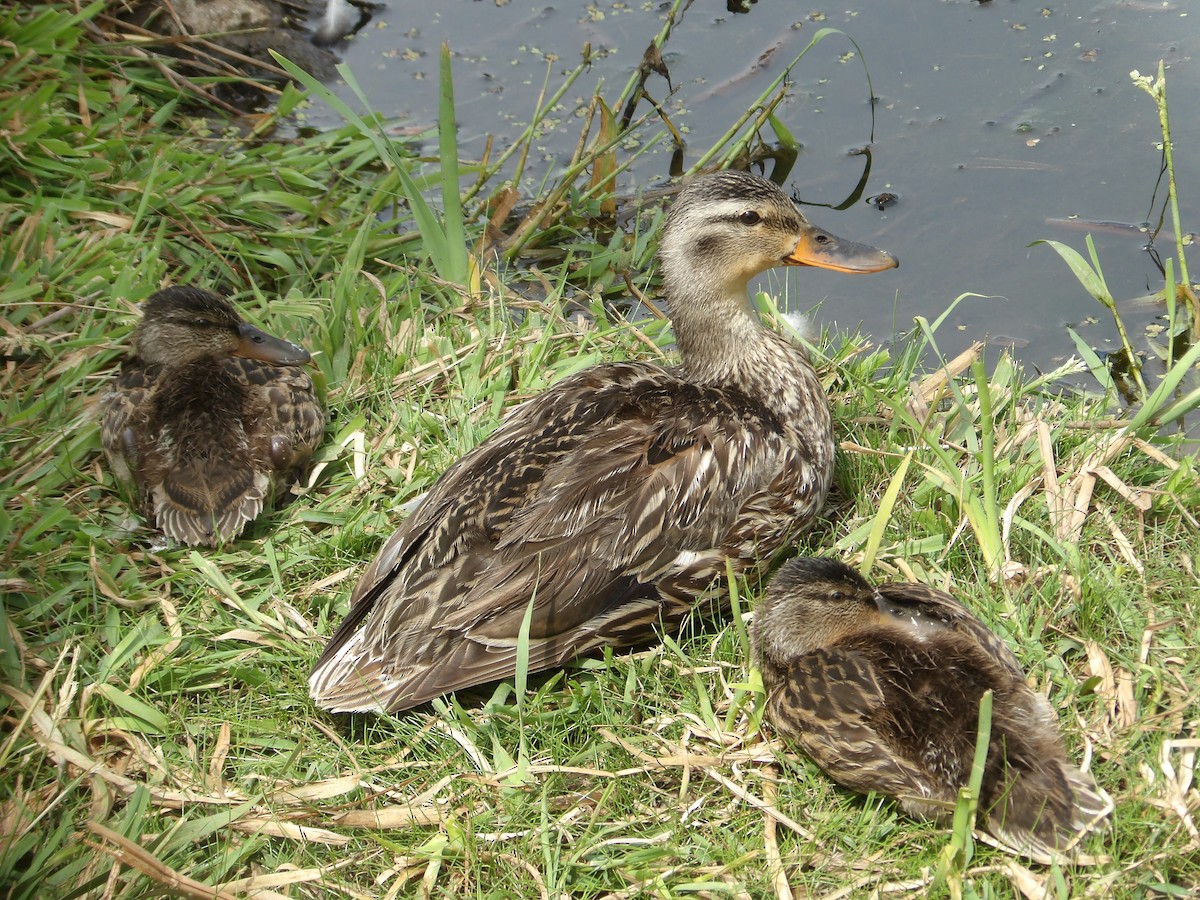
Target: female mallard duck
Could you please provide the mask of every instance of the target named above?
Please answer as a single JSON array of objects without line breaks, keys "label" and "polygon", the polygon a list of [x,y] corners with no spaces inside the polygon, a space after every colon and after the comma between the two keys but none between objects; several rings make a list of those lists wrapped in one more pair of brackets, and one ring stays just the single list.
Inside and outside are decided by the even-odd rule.
[{"label": "female mallard duck", "polygon": [[821,385],[802,349],[761,325],[747,298],[747,279],[775,265],[812,265],[848,272],[876,272],[898,264],[888,253],[842,240],[809,224],[779,187],[749,174],[727,171],[696,179],[681,191],[665,222],[659,257],[682,366],[668,369],[648,362],[602,364],[574,375],[514,410],[488,439],[449,469],[367,568],[352,595],[350,613],[332,638],[309,679],[311,695],[320,706],[336,711],[399,711],[448,692],[514,675],[520,635],[527,626],[528,672],[556,666],[594,648],[630,646],[653,638],[655,626],[676,627],[731,557],[736,572],[768,559],[788,537],[818,514],[830,485],[834,454],[830,414]]},{"label": "female mallard duck", "polygon": [[300,366],[311,359],[306,351],[243,322],[228,301],[206,290],[174,286],[158,291],[144,303],[142,320],[135,331],[135,352],[101,400],[103,448],[117,477],[136,484],[143,514],[169,538],[190,545],[213,545],[233,538],[300,474],[323,433],[325,418],[310,377]]},{"label": "female mallard duck", "polygon": [[1014,849],[1046,863],[1056,856],[1069,859],[1072,844],[1111,811],[1111,802],[1090,776],[1070,763],[1053,712],[1045,698],[1028,687],[1019,664],[1005,644],[949,594],[919,584],[886,584],[875,588],[851,568],[835,560],[806,558],[789,561],[771,581],[754,623],[754,643],[768,699],[766,712],[782,737],[794,742],[837,782],[854,790],[892,795],[913,816],[949,821],[960,787],[969,780],[976,745],[979,699],[985,690],[993,690],[990,743],[979,804],[988,831]]}]

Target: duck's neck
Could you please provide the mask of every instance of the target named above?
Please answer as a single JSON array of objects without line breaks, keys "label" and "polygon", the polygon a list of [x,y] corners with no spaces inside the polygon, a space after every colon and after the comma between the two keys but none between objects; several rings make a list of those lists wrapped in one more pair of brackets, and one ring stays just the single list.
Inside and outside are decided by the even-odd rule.
[{"label": "duck's neck", "polygon": [[804,349],[764,326],[750,306],[744,283],[722,283],[716,280],[690,279],[683,284],[665,283],[667,298],[681,298],[672,304],[670,314],[684,369],[690,379],[698,383],[737,388],[775,411],[786,420],[803,420],[803,426],[828,431],[830,419],[826,396]]}]

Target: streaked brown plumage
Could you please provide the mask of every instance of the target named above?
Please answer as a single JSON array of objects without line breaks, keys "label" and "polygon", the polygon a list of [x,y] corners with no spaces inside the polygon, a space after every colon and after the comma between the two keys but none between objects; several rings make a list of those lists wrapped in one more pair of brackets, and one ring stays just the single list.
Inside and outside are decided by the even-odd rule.
[{"label": "streaked brown plumage", "polygon": [[244,323],[227,300],[202,289],[177,286],[158,291],[143,304],[143,317],[134,334],[135,351],[101,400],[103,448],[116,475],[137,488],[142,514],[172,539],[190,545],[214,545],[237,536],[303,469],[324,432],[325,417],[310,377],[301,366],[311,358],[305,350]]},{"label": "streaked brown plumage", "polygon": [[987,830],[1013,849],[1046,863],[1054,856],[1070,860],[1073,841],[1099,823],[1111,809],[1111,801],[1090,776],[1070,763],[1053,712],[1045,698],[1028,687],[1019,664],[1007,646],[951,595],[919,584],[885,584],[875,588],[851,568],[835,560],[804,558],[789,561],[772,579],[754,623],[755,648],[768,697],[767,714],[781,736],[797,745],[840,784],[855,790],[890,795],[912,816],[949,821],[959,790],[969,779],[976,742],[979,700],[985,690],[993,690],[990,746],[981,789],[980,807]]},{"label": "streaked brown plumage", "polygon": [[897,264],[891,255],[826,234],[808,223],[778,186],[746,173],[724,172],[696,179],[681,191],[666,220],[660,250],[664,287],[683,364],[676,369],[643,362],[599,365],[568,378],[513,411],[490,438],[449,469],[364,572],[351,598],[351,612],[330,641],[310,677],[310,691],[318,705],[334,711],[399,711],[451,691],[514,675],[522,620],[530,610],[528,671],[555,666],[601,646],[623,647],[652,640],[657,625],[675,628],[731,556],[739,572],[765,560],[818,513],[829,488],[834,452],[827,400],[803,350],[761,325],[747,298],[747,279],[774,265],[817,265],[849,272],[874,272]]}]

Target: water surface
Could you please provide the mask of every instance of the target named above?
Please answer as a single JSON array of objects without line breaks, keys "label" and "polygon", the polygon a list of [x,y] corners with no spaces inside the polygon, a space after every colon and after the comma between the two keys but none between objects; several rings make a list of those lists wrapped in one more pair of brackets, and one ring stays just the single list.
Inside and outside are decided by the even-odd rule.
[{"label": "water surface", "polygon": [[[914,316],[937,317],[964,291],[988,295],[961,303],[938,335],[941,350],[952,355],[975,339],[1016,346],[1019,359],[1045,370],[1075,352],[1065,326],[1072,325],[1095,347],[1112,347],[1116,332],[1107,313],[1085,293],[1052,249],[1026,246],[1040,238],[1060,239],[1083,251],[1086,228],[1070,228],[1071,217],[1133,225],[1161,215],[1159,124],[1153,99],[1131,85],[1129,71],[1153,72],[1165,60],[1184,232],[1200,230],[1200,77],[1194,49],[1200,45],[1200,8],[1190,15],[1188,0],[1070,0],[1066,2],[935,0],[867,0],[848,7],[761,0],[734,14],[722,3],[698,0],[683,13],[664,51],[673,90],[657,75],[646,86],[688,133],[690,163],[722,134],[822,27],[839,28],[861,48],[876,89],[874,138],[862,61],[849,40],[835,35],[815,47],[791,72],[792,88],[778,115],[805,147],[784,185],[807,202],[838,205],[852,192],[863,166],[848,150],[870,144],[874,163],[865,196],[892,191],[900,200],[883,211],[862,200],[845,211],[811,208],[809,216],[833,232],[888,248],[901,258],[901,269],[864,279],[810,270],[767,275],[764,284],[801,310],[820,303],[819,320],[848,330],[858,326],[882,342],[910,327]],[[378,112],[429,124],[436,119],[438,48],[444,39],[452,48],[463,157],[479,157],[490,133],[499,147],[515,139],[529,120],[549,67],[552,91],[590,42],[594,61],[555,113],[562,127],[545,135],[522,189],[531,197],[575,148],[581,114],[598,82],[612,101],[625,85],[673,4],[649,2],[538,3],[527,0],[390,0],[369,25],[339,48]],[[1161,275],[1137,231],[1107,226],[1093,231],[1106,276],[1136,335],[1162,311],[1134,300],[1162,287]],[[671,146],[665,142],[643,157],[619,187],[629,192],[667,181]],[[1159,239],[1162,255],[1174,256],[1173,242]],[[649,141],[660,129],[647,125],[639,135]],[[1200,253],[1188,260],[1200,270]]]}]

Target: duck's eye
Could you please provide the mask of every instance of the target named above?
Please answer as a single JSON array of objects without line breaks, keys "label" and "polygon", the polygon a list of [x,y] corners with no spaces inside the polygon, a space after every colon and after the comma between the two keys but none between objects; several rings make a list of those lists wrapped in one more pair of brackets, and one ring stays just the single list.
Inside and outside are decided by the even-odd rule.
[{"label": "duck's eye", "polygon": [[831,599],[837,601],[845,600],[845,596],[843,592],[839,590],[834,590],[831,595]]},{"label": "duck's eye", "polygon": [[739,221],[744,225],[751,226],[758,224],[761,220],[761,215],[756,211],[752,210],[748,210],[741,213],[738,217]]}]

